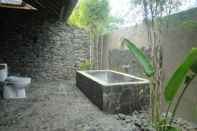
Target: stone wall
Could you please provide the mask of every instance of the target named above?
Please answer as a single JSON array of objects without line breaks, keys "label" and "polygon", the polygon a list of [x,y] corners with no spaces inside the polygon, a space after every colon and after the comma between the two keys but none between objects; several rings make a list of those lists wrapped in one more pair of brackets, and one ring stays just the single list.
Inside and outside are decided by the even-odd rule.
[{"label": "stone wall", "polygon": [[0,15],[0,26],[1,30],[0,35],[0,63],[7,63],[9,67],[9,74],[12,75],[29,76],[36,80],[41,79],[46,80],[68,79],[72,79],[75,75],[75,70],[78,69],[80,63],[89,57],[89,38],[87,32],[80,29],[73,28],[66,25],[66,21],[61,21],[55,18],[48,16],[48,18],[43,18],[39,12],[27,12],[8,10],[4,10]]},{"label": "stone wall", "polygon": [[[144,73],[143,68],[137,60],[128,50],[124,49],[112,49],[109,53],[109,69],[115,70],[118,71],[127,73],[133,75],[141,77],[146,77]],[[143,48],[143,50],[148,56],[150,53],[150,52],[149,48]]]}]

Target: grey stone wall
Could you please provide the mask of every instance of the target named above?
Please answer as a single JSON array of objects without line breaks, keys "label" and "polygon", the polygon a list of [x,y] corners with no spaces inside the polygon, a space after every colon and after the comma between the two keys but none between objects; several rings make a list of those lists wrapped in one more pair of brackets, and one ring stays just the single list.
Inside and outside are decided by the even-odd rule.
[{"label": "grey stone wall", "polygon": [[[112,49],[109,53],[109,69],[118,71],[127,73],[133,75],[141,77],[146,77],[146,75],[144,73],[143,68],[140,64],[138,60],[126,49]],[[145,53],[146,54],[149,56],[150,54],[150,50],[151,52],[150,48],[146,47],[147,48],[142,48],[142,49]]]},{"label": "grey stone wall", "polygon": [[87,32],[80,29],[73,28],[66,25],[66,21],[61,21],[48,17],[48,19],[42,19],[41,15],[37,13],[29,13],[9,11],[5,11],[7,14],[7,16],[0,15],[0,26],[1,30],[0,35],[0,63],[7,63],[9,68],[9,74],[14,75],[29,76],[36,80],[41,79],[46,80],[69,79],[74,78],[75,74],[75,70],[78,69],[80,63],[89,57],[89,38]]}]

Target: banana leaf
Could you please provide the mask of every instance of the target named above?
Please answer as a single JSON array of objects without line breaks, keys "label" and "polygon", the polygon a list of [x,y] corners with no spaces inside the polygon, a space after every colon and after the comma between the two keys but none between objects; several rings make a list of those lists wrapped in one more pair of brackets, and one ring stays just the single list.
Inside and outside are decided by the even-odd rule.
[{"label": "banana leaf", "polygon": [[166,86],[165,89],[164,94],[166,102],[171,103],[176,95],[178,90],[179,90],[180,87],[181,89],[181,86],[185,79],[189,71],[192,70],[194,72],[196,72],[197,71],[196,67],[197,63],[197,48],[192,48],[192,49],[189,54],[184,61],[177,69],[168,81]]},{"label": "banana leaf", "polygon": [[197,74],[197,60],[196,60],[191,67],[192,72]]},{"label": "banana leaf", "polygon": [[123,44],[127,44],[126,45],[128,48],[131,54],[133,54],[142,66],[143,66],[145,74],[149,77],[154,75],[155,71],[155,70],[149,59],[141,50],[136,47],[134,43],[130,42],[128,39],[124,39],[122,42],[122,46]]}]

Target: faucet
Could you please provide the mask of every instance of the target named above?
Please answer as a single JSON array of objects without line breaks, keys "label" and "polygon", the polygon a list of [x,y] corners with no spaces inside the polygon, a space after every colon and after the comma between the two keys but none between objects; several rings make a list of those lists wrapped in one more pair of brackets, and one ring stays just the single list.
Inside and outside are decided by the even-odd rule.
[{"label": "faucet", "polygon": [[124,68],[125,73],[128,73],[128,71],[131,66],[128,64],[124,65],[122,65],[123,70]]}]

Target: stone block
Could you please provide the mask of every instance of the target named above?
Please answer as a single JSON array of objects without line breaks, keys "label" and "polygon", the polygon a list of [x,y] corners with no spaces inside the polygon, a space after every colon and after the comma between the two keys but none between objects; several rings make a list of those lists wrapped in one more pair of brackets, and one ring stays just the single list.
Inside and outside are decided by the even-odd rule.
[{"label": "stone block", "polygon": [[128,114],[134,112],[134,111],[147,110],[149,109],[149,97],[150,93],[149,88],[149,83],[124,84],[108,85],[102,84],[78,72],[77,71],[76,80],[76,84],[79,89],[96,105],[102,110],[105,112],[112,113],[121,113]]}]

